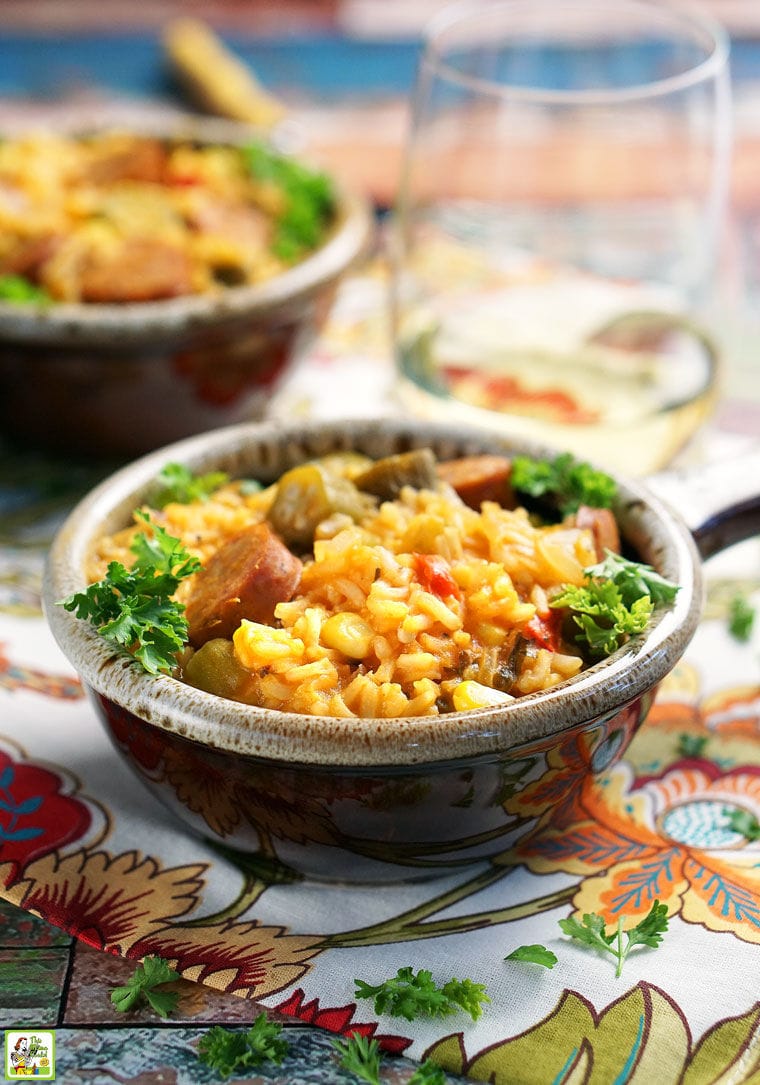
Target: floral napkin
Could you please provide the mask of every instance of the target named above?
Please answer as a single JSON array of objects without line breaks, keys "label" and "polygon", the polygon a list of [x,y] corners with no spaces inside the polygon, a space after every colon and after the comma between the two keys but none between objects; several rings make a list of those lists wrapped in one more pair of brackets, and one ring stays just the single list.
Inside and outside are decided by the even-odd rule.
[{"label": "floral napkin", "polygon": [[[655,707],[623,759],[585,782],[576,801],[565,800],[566,788],[581,769],[570,752],[557,754],[532,793],[535,818],[509,855],[429,882],[375,889],[287,880],[272,884],[254,860],[224,854],[184,830],[145,790],[113,750],[39,612],[40,551],[6,546],[0,553],[0,891],[6,899],[104,951],[136,958],[158,953],[189,979],[260,1001],[266,1006],[334,1032],[376,1036],[387,1050],[419,1059],[430,1057],[449,1070],[496,1083],[760,1081],[760,629],[747,641],[736,640],[728,626],[735,596],[760,605],[760,554],[755,540],[712,562],[706,615],[687,655],[661,687]],[[436,983],[465,976],[484,985],[490,1000],[477,1022],[464,1013],[412,1021],[375,1013],[372,1001],[355,998],[356,977],[375,985],[407,965],[430,970]],[[660,946],[634,948],[618,978],[614,959],[566,936],[558,920],[597,912],[612,930],[619,916],[643,916],[656,898],[667,905],[670,923]],[[555,953],[555,968],[506,958],[519,946],[540,943]]]}]

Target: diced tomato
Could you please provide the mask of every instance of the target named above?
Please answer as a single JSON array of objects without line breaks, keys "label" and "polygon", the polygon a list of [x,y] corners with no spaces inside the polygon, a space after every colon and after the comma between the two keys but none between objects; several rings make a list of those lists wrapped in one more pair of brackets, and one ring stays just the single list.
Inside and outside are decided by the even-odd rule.
[{"label": "diced tomato", "polygon": [[553,610],[545,618],[536,614],[524,628],[523,632],[525,636],[533,640],[539,647],[547,649],[553,652],[559,651],[561,639],[560,635],[563,617],[560,610]]},{"label": "diced tomato", "polygon": [[189,187],[197,185],[201,183],[201,177],[197,175],[187,174],[178,174],[180,173],[171,175],[168,179],[168,184],[178,187]]},{"label": "diced tomato", "polygon": [[415,554],[415,568],[419,581],[426,590],[442,599],[453,595],[458,598],[460,594],[459,588],[451,573],[449,564],[443,557],[433,554]]}]

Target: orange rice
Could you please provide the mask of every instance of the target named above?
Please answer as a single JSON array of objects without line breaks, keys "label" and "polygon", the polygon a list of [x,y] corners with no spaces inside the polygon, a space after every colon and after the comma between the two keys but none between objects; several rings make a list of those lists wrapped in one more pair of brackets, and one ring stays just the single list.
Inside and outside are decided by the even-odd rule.
[{"label": "orange rice", "polygon": [[[549,615],[548,596],[562,585],[583,583],[583,570],[597,560],[591,532],[566,525],[536,526],[523,508],[511,510],[486,501],[478,512],[466,506],[444,482],[435,491],[404,488],[397,500],[368,504],[368,512],[357,522],[335,515],[319,527],[312,555],[305,558],[300,590],[291,601],[277,604],[274,626],[244,620],[233,637],[235,660],[251,676],[244,699],[267,707],[321,716],[406,717],[479,707],[548,688],[576,674],[584,664],[579,654],[535,646],[525,653],[509,694],[485,686],[479,679],[505,645],[536,615]],[[170,505],[150,515],[203,562],[222,543],[248,524],[265,519],[274,489],[246,495],[232,482],[203,502]],[[425,587],[416,572],[418,554],[438,554],[447,561],[457,590],[442,598]],[[108,560],[131,561],[128,547],[134,528],[101,541],[90,571],[92,580],[103,577]],[[181,585],[177,596],[187,601],[193,589],[192,577]]]}]

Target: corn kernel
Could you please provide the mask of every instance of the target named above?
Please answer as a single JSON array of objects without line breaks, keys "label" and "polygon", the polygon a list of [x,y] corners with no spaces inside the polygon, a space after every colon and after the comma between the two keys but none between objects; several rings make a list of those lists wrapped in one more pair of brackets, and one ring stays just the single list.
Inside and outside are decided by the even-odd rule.
[{"label": "corn kernel", "polygon": [[333,615],[322,624],[320,639],[323,645],[340,652],[348,658],[353,659],[364,659],[370,652],[375,634],[371,627],[357,614],[350,612],[345,612]]},{"label": "corn kernel", "polygon": [[511,702],[516,699],[511,695],[484,685],[473,680],[466,680],[458,684],[453,692],[452,699],[455,711],[465,711],[478,708],[490,707]]}]

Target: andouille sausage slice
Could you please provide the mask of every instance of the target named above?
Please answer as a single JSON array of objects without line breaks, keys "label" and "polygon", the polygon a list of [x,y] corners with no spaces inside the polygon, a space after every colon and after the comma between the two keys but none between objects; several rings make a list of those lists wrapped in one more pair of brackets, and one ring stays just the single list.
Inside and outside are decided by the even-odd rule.
[{"label": "andouille sausage slice", "polygon": [[437,471],[440,478],[452,486],[466,504],[473,509],[479,510],[483,501],[493,501],[507,508],[514,508],[517,502],[510,483],[511,471],[511,461],[506,457],[493,454],[479,454],[441,462],[437,466]]},{"label": "andouille sausage slice", "polygon": [[95,303],[122,303],[158,300],[189,294],[193,291],[192,268],[189,256],[177,246],[157,239],[136,237],[126,239],[113,251],[89,251],[80,273],[80,291],[82,300]]},{"label": "andouille sausage slice", "polygon": [[593,537],[598,561],[603,561],[607,550],[620,554],[621,544],[619,529],[614,514],[609,508],[602,508],[580,505],[574,516],[574,527],[590,530]]},{"label": "andouille sausage slice", "polygon": [[243,618],[264,623],[272,621],[276,604],[291,599],[300,585],[302,562],[286,548],[267,523],[259,523],[244,529],[221,546],[197,574],[186,610],[190,642],[196,648],[215,637],[231,638]]}]

